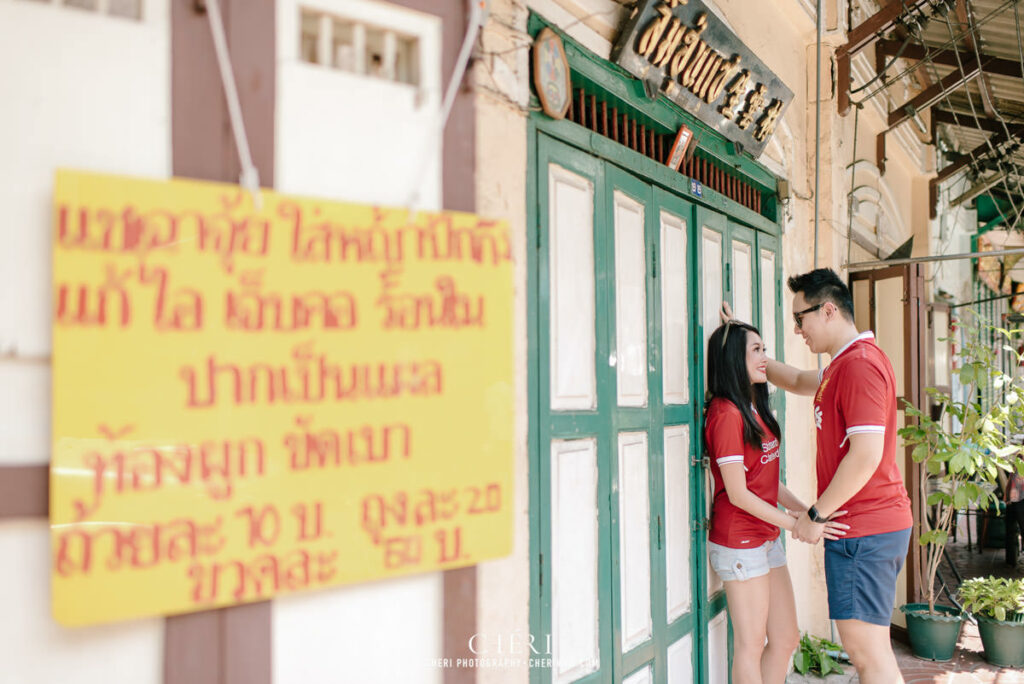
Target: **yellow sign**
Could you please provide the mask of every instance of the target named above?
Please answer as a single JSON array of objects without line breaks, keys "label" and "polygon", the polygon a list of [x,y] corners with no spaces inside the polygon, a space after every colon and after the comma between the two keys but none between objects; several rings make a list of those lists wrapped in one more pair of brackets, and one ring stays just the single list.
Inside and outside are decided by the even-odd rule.
[{"label": "yellow sign", "polygon": [[512,268],[507,224],[458,213],[422,213],[285,196],[263,190],[260,210],[237,186],[179,180],[163,182],[63,171],[57,173],[54,222],[53,454],[51,492],[54,614],[64,625],[81,625],[149,615],[180,613],[257,600],[288,592],[473,564],[510,553],[512,528],[513,385]]}]

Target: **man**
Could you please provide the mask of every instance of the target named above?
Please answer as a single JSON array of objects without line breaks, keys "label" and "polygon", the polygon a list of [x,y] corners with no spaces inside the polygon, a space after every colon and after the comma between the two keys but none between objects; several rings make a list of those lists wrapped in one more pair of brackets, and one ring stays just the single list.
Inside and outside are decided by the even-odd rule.
[{"label": "man", "polygon": [[854,322],[853,302],[849,289],[831,269],[818,269],[789,279],[796,331],[814,353],[828,353],[832,359],[824,371],[802,371],[770,359],[767,366],[768,381],[790,392],[814,396],[814,419],[816,424],[818,500],[798,518],[793,534],[799,540],[817,544],[829,517],[841,509],[848,511],[843,519],[850,527],[844,539],[825,540],[825,569],[830,618],[836,621],[843,645],[864,684],[890,684],[903,681],[890,644],[889,626],[895,599],[897,576],[907,555],[912,523],[911,505],[896,463],[897,427],[896,383],[891,363],[875,342],[871,332],[859,334]]}]

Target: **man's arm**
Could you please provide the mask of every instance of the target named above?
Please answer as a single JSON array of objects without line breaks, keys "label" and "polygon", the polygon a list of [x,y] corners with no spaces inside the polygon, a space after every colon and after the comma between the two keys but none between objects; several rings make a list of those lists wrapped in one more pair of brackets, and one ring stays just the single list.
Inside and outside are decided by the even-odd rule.
[{"label": "man's arm", "polygon": [[[815,507],[821,517],[829,517],[865,486],[876,470],[882,458],[884,445],[884,435],[877,433],[862,433],[849,436],[850,449],[839,465],[830,483],[816,503]],[[826,524],[813,523],[806,513],[799,518],[793,531],[799,538],[813,543],[819,540]]]},{"label": "man's arm", "polygon": [[772,384],[790,393],[809,396],[814,394],[818,390],[819,383],[817,371],[803,371],[773,359],[767,359],[767,378]]}]

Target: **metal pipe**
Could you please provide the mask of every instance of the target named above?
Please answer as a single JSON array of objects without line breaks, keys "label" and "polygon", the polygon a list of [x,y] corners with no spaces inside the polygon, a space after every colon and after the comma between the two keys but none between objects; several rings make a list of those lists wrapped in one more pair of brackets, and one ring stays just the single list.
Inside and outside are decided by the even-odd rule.
[{"label": "metal pipe", "polygon": [[[816,0],[816,70],[815,127],[815,158],[814,181],[814,239],[813,266],[816,270],[818,266],[819,224],[819,197],[820,175],[820,158],[821,134],[820,130],[821,118],[820,104],[821,96],[821,42],[822,38],[821,21],[821,0]],[[839,84],[841,88],[848,87],[848,84]]]},{"label": "metal pipe", "polygon": [[975,300],[970,302],[949,305],[950,309],[960,308],[960,307],[983,303],[1010,298],[1019,296],[1023,293],[1012,293],[1010,294],[1004,294],[987,298]]},{"label": "metal pipe", "polygon": [[884,260],[850,263],[843,265],[848,272],[868,270],[879,267],[902,265],[918,263],[926,263],[984,257],[997,257],[1015,255],[1024,255],[1024,247],[1001,250],[981,251],[949,255],[937,255],[888,260]]}]

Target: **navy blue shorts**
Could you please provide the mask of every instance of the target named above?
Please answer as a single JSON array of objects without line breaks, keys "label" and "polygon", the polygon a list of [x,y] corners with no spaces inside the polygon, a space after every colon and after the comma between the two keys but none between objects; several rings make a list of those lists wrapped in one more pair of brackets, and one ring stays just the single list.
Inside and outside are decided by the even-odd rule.
[{"label": "navy blue shorts", "polygon": [[897,577],[905,562],[912,528],[898,531],[848,539],[826,540],[824,559],[830,618],[834,620],[854,619],[883,626],[890,625],[895,602]]}]

